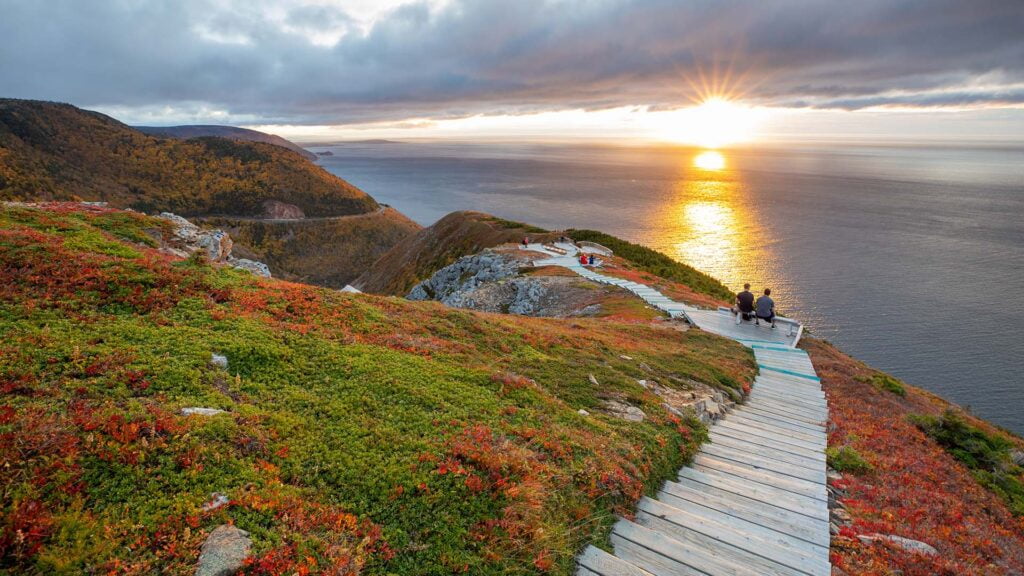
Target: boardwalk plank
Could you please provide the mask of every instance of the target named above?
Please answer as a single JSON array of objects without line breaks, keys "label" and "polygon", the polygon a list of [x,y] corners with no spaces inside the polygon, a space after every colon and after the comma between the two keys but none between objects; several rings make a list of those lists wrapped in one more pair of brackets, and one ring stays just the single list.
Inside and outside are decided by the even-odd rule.
[{"label": "boardwalk plank", "polygon": [[753,481],[785,491],[819,500],[826,502],[826,492],[824,486],[792,477],[786,477],[751,466],[746,466],[704,454],[696,457],[692,468],[702,471],[714,471],[734,476],[738,479]]},{"label": "boardwalk plank", "polygon": [[687,479],[734,493],[742,495],[798,513],[823,520],[828,520],[827,504],[817,499],[797,494],[714,470],[698,470],[694,468],[685,468],[680,471],[678,476],[680,482]]},{"label": "boardwalk plank", "polygon": [[746,425],[737,421],[721,420],[715,424],[715,430],[729,430],[733,432],[738,436],[742,438],[752,436],[768,441],[786,446],[792,446],[816,452],[821,452],[825,449],[821,443],[815,442],[806,442],[788,435],[775,432],[752,426]]},{"label": "boardwalk plank", "polygon": [[[639,503],[638,523],[663,533],[676,540],[698,544],[710,539],[705,548],[716,547],[723,558],[755,568],[761,574],[819,573],[826,565],[827,549],[820,547],[704,506],[693,506],[683,510],[649,498],[643,498]],[[704,537],[694,539],[693,532]]]},{"label": "boardwalk plank", "polygon": [[813,482],[822,483],[826,481],[825,472],[818,462],[790,457],[783,459],[774,454],[750,448],[738,448],[710,442],[702,452],[718,457],[739,462],[745,462],[759,466],[769,470],[785,473]]},{"label": "boardwalk plank", "polygon": [[722,490],[712,486],[700,484],[689,479],[680,479],[679,482],[667,482],[658,494],[658,499],[677,508],[684,508],[693,504],[709,507],[730,515],[745,519],[770,529],[827,549],[830,541],[829,527],[827,522],[737,494]]},{"label": "boardwalk plank", "polygon": [[[580,567],[589,570],[587,576],[594,574],[601,576],[650,576],[650,573],[594,546],[588,546],[577,560]],[[582,576],[579,571],[577,576]]]},{"label": "boardwalk plank", "polygon": [[702,575],[759,576],[755,570],[724,558],[719,558],[699,547],[685,545],[677,540],[635,523],[622,519],[617,522],[613,528],[611,539],[616,551],[616,555],[620,555],[620,544],[627,554],[623,558],[657,576],[689,575],[693,574]]},{"label": "boardwalk plank", "polygon": [[714,435],[710,440],[710,444],[747,454],[762,456],[797,465],[814,470],[824,470],[825,458],[823,454],[819,457],[806,454],[800,454],[783,450],[773,447],[753,443],[748,439],[742,440],[720,435]]}]

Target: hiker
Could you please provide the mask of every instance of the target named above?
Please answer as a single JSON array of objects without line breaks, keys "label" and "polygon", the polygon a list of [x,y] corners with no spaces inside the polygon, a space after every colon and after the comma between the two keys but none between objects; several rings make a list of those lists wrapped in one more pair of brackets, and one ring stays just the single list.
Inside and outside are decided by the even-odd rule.
[{"label": "hiker", "polygon": [[528,237],[524,237],[522,241],[522,245],[524,249],[527,249],[529,244],[529,239]]},{"label": "hiker", "polygon": [[770,321],[772,329],[776,328],[775,321],[775,311],[774,302],[770,297],[771,292],[770,288],[765,288],[764,295],[757,299],[756,304],[755,324],[758,325],[760,320]]},{"label": "hiker", "polygon": [[588,257],[588,262],[590,266],[594,266],[595,264],[595,256],[592,254],[591,253]]},{"label": "hiker", "polygon": [[588,260],[587,255],[581,252],[579,260],[581,265],[583,266],[587,266],[588,264]]},{"label": "hiker", "polygon": [[749,291],[750,287],[750,283],[745,283],[743,291],[737,294],[736,299],[736,306],[734,310],[737,325],[741,324],[742,320],[750,320],[753,315],[755,298],[753,294]]}]

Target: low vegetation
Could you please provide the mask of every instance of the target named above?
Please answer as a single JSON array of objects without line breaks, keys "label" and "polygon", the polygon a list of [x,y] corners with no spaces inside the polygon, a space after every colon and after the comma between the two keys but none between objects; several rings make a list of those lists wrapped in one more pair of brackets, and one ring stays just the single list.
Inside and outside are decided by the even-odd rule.
[{"label": "low vegetation", "polygon": [[[947,445],[956,445],[981,463],[992,454],[978,447],[990,445],[966,430],[973,428],[995,438],[1020,447],[1022,441],[967,415],[960,415],[969,426],[963,431],[955,424],[935,424],[935,438],[912,422],[922,422],[931,430],[933,423],[947,422],[944,412],[951,407],[947,401],[905,384],[903,396],[873,384],[878,372],[820,341],[805,337],[802,345],[809,353],[829,398],[830,416],[829,450],[832,462],[853,461],[854,452],[873,470],[869,473],[848,473],[831,484],[845,493],[840,498],[853,520],[832,538],[832,566],[850,575],[890,575],[898,571],[906,576],[1015,574],[1024,571],[1024,518],[1014,515],[1006,501],[951,452]],[[925,542],[940,551],[937,556],[925,556],[883,544],[864,544],[857,536],[881,533]],[[926,416],[912,421],[910,415]]]},{"label": "low vegetation", "polygon": [[857,380],[873,385],[877,390],[890,392],[902,397],[906,397],[906,388],[902,381],[890,375],[881,372],[877,372],[868,376],[861,376]]},{"label": "low vegetation", "polygon": [[1024,516],[1024,470],[1013,461],[1012,451],[1020,449],[1017,445],[1001,434],[987,432],[969,423],[960,412],[950,409],[939,415],[911,415],[910,421],[935,440],[955,458],[969,468],[980,483],[1005,500],[1007,504],[1015,514]]},{"label": "low vegetation", "polygon": [[574,240],[595,242],[609,248],[618,256],[630,261],[639,269],[664,279],[686,285],[696,291],[727,302],[732,301],[734,295],[726,286],[716,279],[689,266],[676,261],[666,255],[646,247],[623,240],[601,232],[590,230],[570,230],[565,233]]},{"label": "low vegetation", "polygon": [[849,446],[843,446],[839,447],[830,447],[826,449],[827,463],[829,467],[839,472],[847,472],[855,474],[863,474],[871,471],[872,467],[860,454],[856,449]]},{"label": "low vegetation", "polygon": [[[252,534],[255,554],[244,570],[249,574],[532,574],[571,574],[574,554],[586,543],[603,541],[615,513],[627,513],[643,493],[654,489],[694,453],[705,432],[698,422],[673,416],[636,378],[691,379],[729,390],[749,385],[754,369],[750,354],[738,345],[698,331],[683,332],[609,320],[549,320],[481,314],[385,297],[345,295],[335,291],[257,277],[193,259],[182,261],[157,251],[156,235],[166,223],[134,213],[56,203],[44,209],[4,206],[0,212],[0,502],[0,572],[26,574],[89,573],[190,574],[203,539],[214,527],[231,522]],[[634,404],[648,415],[643,422],[627,422],[601,412],[608,398]],[[196,406],[225,410],[214,416],[182,416],[181,408]],[[229,497],[222,507],[203,508],[215,491]],[[228,357],[227,370],[210,362],[212,352]]]}]

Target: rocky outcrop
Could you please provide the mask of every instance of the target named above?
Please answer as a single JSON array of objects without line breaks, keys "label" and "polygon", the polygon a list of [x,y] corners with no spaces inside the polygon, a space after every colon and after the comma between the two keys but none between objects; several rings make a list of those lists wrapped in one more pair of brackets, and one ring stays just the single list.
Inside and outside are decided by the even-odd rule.
[{"label": "rocky outcrop", "polygon": [[163,212],[158,217],[172,223],[172,238],[161,238],[163,246],[162,250],[183,258],[187,258],[195,253],[202,253],[210,262],[224,263],[236,268],[248,271],[259,276],[270,277],[271,273],[266,264],[243,258],[236,258],[231,254],[233,243],[229,235],[224,231],[217,229],[204,229],[184,218],[173,213]]},{"label": "rocky outcrop", "polygon": [[293,204],[289,204],[278,200],[266,200],[263,204],[264,214],[264,218],[274,220],[295,220],[304,219],[305,215],[301,208]]},{"label": "rocky outcrop", "polygon": [[232,525],[221,525],[212,531],[202,546],[196,571],[194,576],[230,576],[236,573],[243,567],[245,560],[249,555],[252,543],[247,532]]},{"label": "rocky outcrop", "polygon": [[515,250],[504,252],[489,249],[474,255],[462,257],[452,264],[439,270],[432,276],[416,285],[407,296],[410,300],[437,300],[449,306],[491,312],[532,316],[559,317],[595,315],[601,311],[600,305],[593,302],[596,292],[581,286],[586,282],[576,277],[520,275],[521,269],[532,265],[531,261]]}]

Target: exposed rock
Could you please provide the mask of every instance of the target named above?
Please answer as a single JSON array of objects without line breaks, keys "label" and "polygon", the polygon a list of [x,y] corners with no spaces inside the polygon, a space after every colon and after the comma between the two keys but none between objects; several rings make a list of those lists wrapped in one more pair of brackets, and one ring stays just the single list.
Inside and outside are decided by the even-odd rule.
[{"label": "exposed rock", "polygon": [[908,551],[929,555],[938,555],[938,551],[933,547],[926,543],[894,535],[874,534],[870,535],[861,535],[857,537],[865,544],[870,544],[874,542],[887,542]]},{"label": "exposed rock", "polygon": [[224,494],[215,492],[210,495],[210,500],[203,504],[201,508],[202,512],[207,512],[212,511],[225,505],[230,502],[229,498]]},{"label": "exposed rock", "polygon": [[1014,463],[1018,466],[1024,467],[1024,450],[1012,450],[1010,453],[1010,457]]},{"label": "exposed rock", "polygon": [[209,261],[214,262],[226,263],[236,268],[245,270],[264,277],[270,277],[271,273],[268,266],[264,263],[243,258],[236,258],[231,255],[233,242],[227,233],[218,229],[210,230],[204,229],[182,217],[168,212],[160,213],[159,218],[169,221],[174,225],[172,238],[162,238],[163,250],[180,257],[185,258],[196,252],[201,252]]},{"label": "exposed rock", "polygon": [[236,258],[233,256],[229,256],[227,262],[230,265],[235,268],[247,271],[256,275],[268,278],[272,276],[269,268],[265,263],[253,260],[242,258]]},{"label": "exposed rock", "polygon": [[640,409],[636,407],[617,400],[605,400],[604,405],[607,412],[613,416],[629,421],[636,422],[641,422],[645,420],[646,414]]},{"label": "exposed rock", "polygon": [[224,410],[204,407],[187,407],[181,409],[182,415],[189,416],[195,415],[204,416],[212,416],[226,412]]},{"label": "exposed rock", "polygon": [[581,278],[564,276],[520,275],[521,269],[532,266],[532,259],[520,251],[500,251],[488,249],[474,255],[464,257],[434,273],[430,278],[415,285],[406,298],[413,300],[437,300],[449,306],[491,312],[550,317],[591,316],[601,313],[602,308],[597,301],[603,292],[594,290],[591,283]]},{"label": "exposed rock", "polygon": [[226,356],[219,354],[215,353],[211,353],[211,358],[209,363],[213,366],[219,367],[223,369],[228,369],[228,360]]},{"label": "exposed rock", "polygon": [[341,289],[341,292],[346,293],[350,293],[359,294],[363,292],[349,284],[345,286],[345,287]]},{"label": "exposed rock", "polygon": [[417,284],[408,295],[409,300],[438,300],[450,306],[461,307],[469,307],[459,305],[465,294],[485,282],[489,282],[511,277],[517,274],[521,265],[519,261],[506,255],[499,254],[491,250],[485,250],[478,254],[461,258],[454,263],[435,272],[432,277]]},{"label": "exposed rock", "polygon": [[578,414],[579,414],[582,416],[588,416],[591,414],[586,410],[581,408],[581,409],[578,410]]},{"label": "exposed rock", "polygon": [[271,199],[263,202],[264,216],[266,219],[279,220],[295,220],[304,219],[305,215],[301,208],[295,205]]},{"label": "exposed rock", "polygon": [[631,361],[633,360],[633,358],[629,356],[625,355],[620,355],[619,358],[624,360]]},{"label": "exposed rock", "polygon": [[170,239],[172,246],[169,250],[182,257],[186,257],[195,252],[203,251],[206,257],[213,262],[225,262],[230,254],[233,243],[228,235],[221,230],[205,230],[184,218],[169,212],[160,213],[159,218],[169,221],[174,225],[174,238]]},{"label": "exposed rock", "polygon": [[588,374],[588,379],[590,383],[596,386],[599,386],[599,382],[593,374]]},{"label": "exposed rock", "polygon": [[236,573],[243,565],[251,550],[252,543],[247,532],[232,525],[221,525],[211,532],[202,546],[196,571],[194,576],[230,576]]},{"label": "exposed rock", "polygon": [[831,510],[831,515],[841,524],[850,524],[852,521],[852,517],[847,511],[842,508],[835,508]]}]

